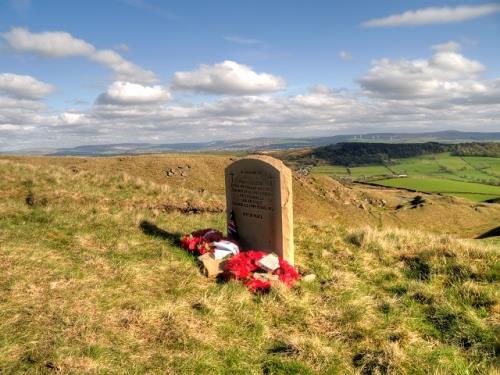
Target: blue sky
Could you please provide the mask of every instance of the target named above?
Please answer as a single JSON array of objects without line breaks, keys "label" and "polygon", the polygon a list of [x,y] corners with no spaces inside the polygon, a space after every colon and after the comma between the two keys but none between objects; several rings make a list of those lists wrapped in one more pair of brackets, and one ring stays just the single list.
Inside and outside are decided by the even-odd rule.
[{"label": "blue sky", "polygon": [[70,146],[84,143],[145,142],[175,142],[267,136],[304,136],[375,131],[402,131],[455,129],[499,131],[500,67],[500,3],[488,1],[351,1],[347,2],[317,1],[193,1],[117,0],[100,1],[26,0],[1,0],[0,10],[0,150],[28,147]]}]

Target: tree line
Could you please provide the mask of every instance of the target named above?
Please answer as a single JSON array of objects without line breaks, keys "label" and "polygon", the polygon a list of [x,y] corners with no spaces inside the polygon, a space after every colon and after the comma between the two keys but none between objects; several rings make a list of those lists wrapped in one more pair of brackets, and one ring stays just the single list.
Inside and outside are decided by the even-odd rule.
[{"label": "tree line", "polygon": [[352,142],[345,142],[319,147],[314,149],[307,153],[302,153],[298,155],[289,155],[288,161],[303,164],[316,165],[325,163],[353,167],[362,165],[379,164],[383,164],[390,165],[392,159],[407,158],[430,154],[449,152],[453,155],[462,156],[481,156],[500,157],[500,143],[481,143],[477,142],[457,144],[444,144],[435,142],[417,143],[374,143]]}]

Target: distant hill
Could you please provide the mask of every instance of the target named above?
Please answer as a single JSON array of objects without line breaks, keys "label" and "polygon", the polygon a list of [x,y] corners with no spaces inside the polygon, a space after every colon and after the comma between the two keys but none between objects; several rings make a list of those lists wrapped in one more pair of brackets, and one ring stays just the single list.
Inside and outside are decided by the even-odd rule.
[{"label": "distant hill", "polygon": [[324,137],[280,138],[256,138],[252,139],[186,143],[157,144],[145,143],[128,143],[93,145],[86,145],[64,148],[51,148],[27,149],[3,153],[23,155],[85,156],[95,156],[173,152],[214,151],[232,151],[281,150],[311,147],[318,147],[345,142],[376,143],[417,143],[436,142],[450,144],[469,142],[500,142],[500,132],[463,132],[451,130],[447,131],[418,133],[373,133],[357,135],[339,135]]},{"label": "distant hill", "polygon": [[442,144],[433,142],[423,143],[402,144],[380,143],[354,143],[343,143],[335,144],[314,149],[311,153],[311,157],[317,159],[333,164],[352,166],[368,164],[378,164],[388,162],[392,159],[413,157],[421,155],[453,151],[453,145]]}]

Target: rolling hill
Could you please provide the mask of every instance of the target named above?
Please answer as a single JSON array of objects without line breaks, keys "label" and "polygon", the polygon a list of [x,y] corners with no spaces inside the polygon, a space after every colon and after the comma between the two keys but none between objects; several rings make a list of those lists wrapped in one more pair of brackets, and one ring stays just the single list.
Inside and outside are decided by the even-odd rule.
[{"label": "rolling hill", "polygon": [[83,145],[74,147],[54,148],[27,149],[4,152],[6,154],[31,155],[84,156],[94,156],[140,154],[168,152],[224,151],[282,150],[309,147],[316,147],[345,142],[407,143],[419,143],[432,142],[451,143],[478,142],[500,142],[500,132],[476,132],[443,131],[439,132],[415,133],[375,133],[351,135],[340,135],[321,137],[284,138],[261,138],[237,140],[202,142],[161,144],[139,143],[106,144],[94,145]]}]

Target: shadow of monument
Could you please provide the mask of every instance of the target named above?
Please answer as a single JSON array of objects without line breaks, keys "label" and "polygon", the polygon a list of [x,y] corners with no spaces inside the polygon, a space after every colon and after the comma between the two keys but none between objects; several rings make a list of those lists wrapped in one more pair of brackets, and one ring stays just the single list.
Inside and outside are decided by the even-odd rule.
[{"label": "shadow of monument", "polygon": [[160,228],[154,224],[144,219],[139,226],[143,233],[152,237],[160,238],[161,239],[166,240],[176,245],[180,246],[180,241],[181,233],[175,233],[169,232]]},{"label": "shadow of monument", "polygon": [[492,229],[476,237],[476,239],[483,239],[491,237],[500,236],[500,226],[497,227]]}]

